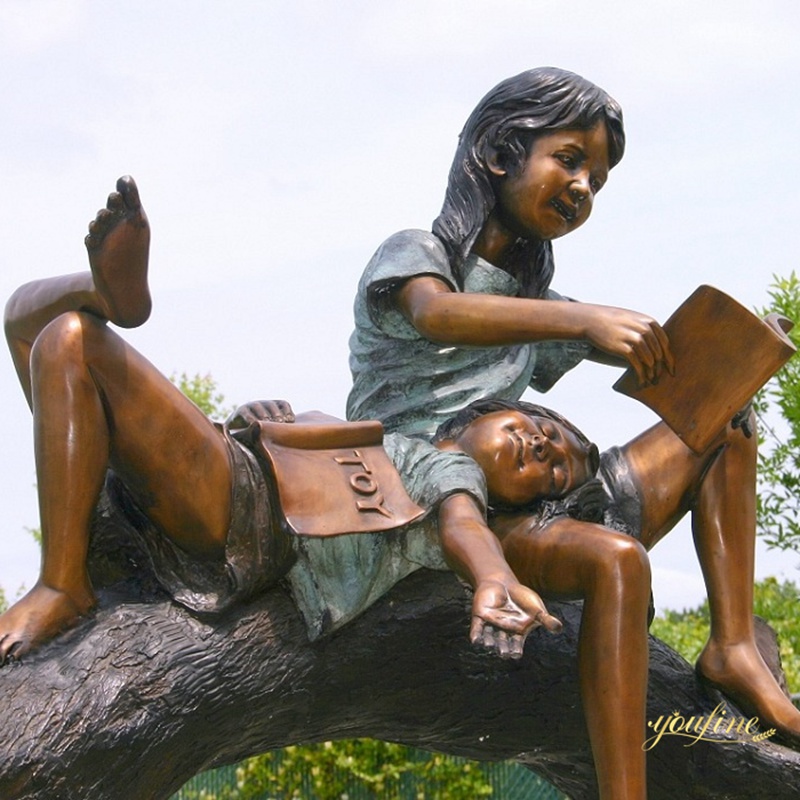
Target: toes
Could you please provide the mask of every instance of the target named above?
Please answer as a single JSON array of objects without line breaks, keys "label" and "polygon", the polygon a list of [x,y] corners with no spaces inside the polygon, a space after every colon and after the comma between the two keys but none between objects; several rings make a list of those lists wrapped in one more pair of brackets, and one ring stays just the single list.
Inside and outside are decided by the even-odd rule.
[{"label": "toes", "polygon": [[138,188],[134,180],[131,176],[127,175],[119,178],[116,185],[117,190],[121,196],[125,204],[129,209],[136,210],[140,208],[141,204],[139,196]]},{"label": "toes", "polygon": [[89,232],[85,240],[88,247],[97,247],[101,242],[103,238],[112,224],[118,217],[120,213],[105,208],[99,210],[94,220],[90,222],[88,228]]},{"label": "toes", "polygon": [[0,641],[0,666],[6,665],[16,658],[15,654],[18,649],[20,642],[14,639],[12,634],[5,634]]},{"label": "toes", "polygon": [[130,176],[124,176],[117,181],[117,191],[109,194],[106,207],[99,210],[94,219],[89,225],[89,235],[84,239],[88,248],[97,248],[105,236],[118,221],[127,218],[131,220],[138,218],[139,227],[146,227],[147,222],[142,209],[136,184]]},{"label": "toes", "polygon": [[118,192],[113,192],[109,194],[107,202],[107,208],[113,212],[120,212],[124,211],[125,205],[122,195]]},{"label": "toes", "polygon": [[94,224],[95,227],[100,226],[106,229],[110,223],[118,217],[118,214],[107,208],[99,210],[94,221],[90,225],[90,232]]},{"label": "toes", "polygon": [[4,658],[4,663],[7,664],[13,661],[18,661],[25,651],[22,641],[16,641],[8,648]]}]

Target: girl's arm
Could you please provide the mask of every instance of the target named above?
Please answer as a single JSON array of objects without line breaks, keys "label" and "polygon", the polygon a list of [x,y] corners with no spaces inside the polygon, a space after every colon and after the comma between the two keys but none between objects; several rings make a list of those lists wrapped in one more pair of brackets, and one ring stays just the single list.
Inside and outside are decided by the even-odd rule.
[{"label": "girl's arm", "polygon": [[470,638],[473,643],[496,650],[501,657],[519,658],[522,654],[525,639],[530,631],[541,625],[555,633],[563,627],[558,619],[550,615],[538,594],[520,583],[506,562],[499,541],[486,524],[475,500],[468,494],[454,494],[444,499],[439,510],[439,530],[445,559],[455,572],[470,583],[474,589]]},{"label": "girl's arm", "polygon": [[597,363],[609,366],[625,368],[629,366],[629,363],[622,357],[603,352],[595,347],[593,347],[586,358]]},{"label": "girl's arm", "polygon": [[576,302],[519,298],[473,293],[455,293],[438,277],[420,276],[407,281],[397,290],[396,300],[398,307],[419,333],[432,341],[446,345],[494,346],[549,340],[587,340],[601,353],[631,364],[641,384],[657,380],[663,369],[674,372],[674,362],[666,335],[660,325],[648,316],[624,309]]}]

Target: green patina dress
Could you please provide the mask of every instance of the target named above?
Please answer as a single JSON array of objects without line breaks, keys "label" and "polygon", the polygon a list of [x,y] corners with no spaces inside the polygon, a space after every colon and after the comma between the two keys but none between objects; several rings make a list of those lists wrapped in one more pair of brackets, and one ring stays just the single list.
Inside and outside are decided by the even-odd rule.
[{"label": "green patina dress", "polygon": [[[544,393],[563,375],[588,355],[590,345],[581,341],[552,341],[497,347],[460,347],[439,345],[423,338],[392,303],[392,290],[410,278],[429,275],[442,279],[454,292],[481,293],[514,297],[520,292],[517,279],[472,253],[461,269],[461,281],[455,276],[442,243],[433,233],[410,229],[393,235],[381,246],[370,261],[360,281],[354,306],[355,329],[350,339],[350,366],[354,381],[347,403],[347,418],[352,420],[379,419],[388,431],[431,437],[440,423],[477,399],[518,400],[529,386]],[[548,289],[542,299],[567,299]]]}]

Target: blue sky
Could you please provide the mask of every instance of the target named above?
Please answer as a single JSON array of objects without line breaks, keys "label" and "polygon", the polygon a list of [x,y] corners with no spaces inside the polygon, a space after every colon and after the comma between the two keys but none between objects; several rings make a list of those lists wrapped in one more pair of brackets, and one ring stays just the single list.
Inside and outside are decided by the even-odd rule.
[{"label": "blue sky", "polygon": [[[125,335],[165,372],[212,373],[231,404],[262,397],[288,397],[298,409],[318,408],[342,415],[349,382],[347,351],[353,293],[362,268],[382,239],[401,227],[428,227],[439,208],[458,132],[474,103],[500,79],[532,66],[552,64],[584,74],[618,98],[625,112],[629,150],[598,199],[591,222],[556,245],[556,289],[588,301],[635,308],[663,320],[700,282],[714,284],[748,305],[764,305],[772,276],[795,269],[800,242],[799,7],[794,0],[629,2],[494,0],[363,2],[152,2],[113,4],[76,0],[0,0],[0,233],[4,247],[0,294],[7,296],[26,279],[84,269],[83,234],[120,174],[135,175],[153,227],[151,273],[156,308],[148,325]],[[30,418],[7,356],[1,356],[0,377],[6,429],[0,458],[3,531],[0,583],[10,592],[36,579],[38,551],[23,528],[37,524]],[[648,411],[611,391],[616,371],[584,364],[542,400],[570,416],[603,446],[623,442],[654,420]],[[657,607],[692,605],[704,596],[685,524],[653,552]],[[798,558],[759,549],[759,573],[797,577]]]}]

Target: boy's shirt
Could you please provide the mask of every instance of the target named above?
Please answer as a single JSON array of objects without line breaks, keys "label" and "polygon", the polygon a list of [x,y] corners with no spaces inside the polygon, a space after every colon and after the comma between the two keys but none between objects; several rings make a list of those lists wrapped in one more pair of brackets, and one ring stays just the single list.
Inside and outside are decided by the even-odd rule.
[{"label": "boy's shirt", "polygon": [[160,532],[138,509],[119,478],[110,473],[100,514],[121,514],[151,567],[156,581],[175,601],[194,611],[213,614],[254,596],[283,579],[288,583],[303,617],[311,640],[334,630],[364,611],[403,578],[421,567],[442,570],[450,569],[443,558],[438,531],[438,506],[448,495],[467,491],[484,510],[487,499],[484,475],[477,463],[463,453],[441,451],[425,441],[392,434],[384,437],[384,448],[411,499],[426,512],[407,526],[376,533],[358,533],[319,537],[287,533],[278,509],[279,499],[271,481],[267,481],[262,464],[249,448],[227,436],[233,464],[232,517],[224,559],[201,559],[189,554]]},{"label": "boy's shirt", "polygon": [[423,440],[391,434],[384,438],[385,449],[402,479],[409,497],[428,512],[422,518],[401,529],[379,533],[364,533],[320,538],[295,536],[296,563],[288,573],[287,581],[306,623],[309,637],[313,640],[336,629],[355,617],[392,588],[397,582],[421,567],[440,570],[450,569],[443,558],[438,530],[438,509],[441,502],[452,494],[465,492],[471,495],[482,509],[486,508],[487,499],[484,475],[475,461],[465,454],[441,451]]}]

